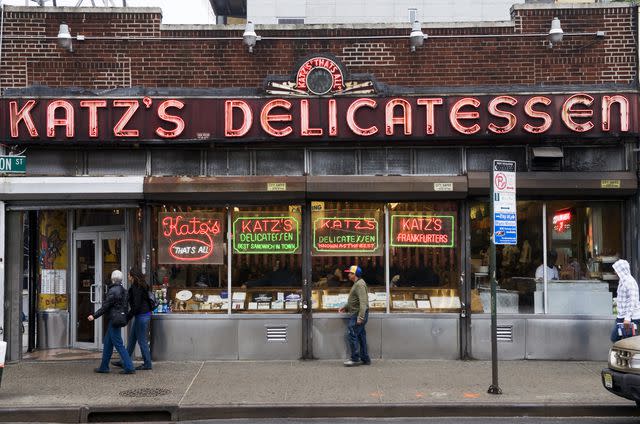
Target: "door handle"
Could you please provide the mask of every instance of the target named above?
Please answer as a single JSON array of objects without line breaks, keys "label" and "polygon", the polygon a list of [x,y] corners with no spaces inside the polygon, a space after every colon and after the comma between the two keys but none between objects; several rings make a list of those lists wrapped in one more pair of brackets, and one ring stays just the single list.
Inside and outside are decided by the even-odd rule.
[{"label": "door handle", "polygon": [[90,287],[90,302],[93,304],[97,303],[94,296],[95,293],[94,288],[100,285],[97,282],[96,284],[92,284]]}]

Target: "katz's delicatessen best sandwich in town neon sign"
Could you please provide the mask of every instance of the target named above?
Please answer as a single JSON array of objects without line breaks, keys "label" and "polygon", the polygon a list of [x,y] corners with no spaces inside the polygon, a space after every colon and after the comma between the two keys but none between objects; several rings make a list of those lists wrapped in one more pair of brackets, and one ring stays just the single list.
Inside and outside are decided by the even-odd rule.
[{"label": "katz's delicatessen best sandwich in town neon sign", "polygon": [[0,134],[4,141],[14,143],[43,142],[63,143],[69,141],[93,143],[164,141],[238,141],[293,139],[322,139],[327,141],[353,139],[425,140],[503,137],[506,141],[538,135],[556,136],[571,135],[590,137],[614,136],[626,133],[637,133],[637,95],[632,93],[574,93],[564,94],[453,96],[350,97],[274,98],[266,95],[262,98],[74,98],[17,98],[0,100]]}]

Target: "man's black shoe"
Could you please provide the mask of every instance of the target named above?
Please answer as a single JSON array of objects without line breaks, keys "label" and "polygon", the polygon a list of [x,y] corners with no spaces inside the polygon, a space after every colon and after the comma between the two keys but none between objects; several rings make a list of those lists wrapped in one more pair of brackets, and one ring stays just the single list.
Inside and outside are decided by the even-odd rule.
[{"label": "man's black shoe", "polygon": [[123,367],[123,365],[121,361],[113,361],[112,360],[111,365],[121,368]]},{"label": "man's black shoe", "polygon": [[135,370],[123,370],[118,373],[122,374],[135,374]]},{"label": "man's black shoe", "polygon": [[366,361],[368,362],[362,361],[361,364],[364,365],[371,365],[371,361]]},{"label": "man's black shoe", "polygon": [[135,370],[152,370],[152,367],[147,367],[143,365],[138,365],[140,366],[135,367]]},{"label": "man's black shoe", "polygon": [[105,370],[99,368],[95,368],[94,371],[94,372],[99,373],[110,373],[110,370],[109,369]]}]

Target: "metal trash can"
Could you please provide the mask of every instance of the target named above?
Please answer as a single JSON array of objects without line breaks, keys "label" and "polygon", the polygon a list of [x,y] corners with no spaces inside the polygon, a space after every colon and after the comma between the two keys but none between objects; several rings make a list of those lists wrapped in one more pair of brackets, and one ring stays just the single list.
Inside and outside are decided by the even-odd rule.
[{"label": "metal trash can", "polygon": [[7,343],[3,341],[0,340],[0,385],[1,387],[2,378],[5,362]]},{"label": "metal trash can", "polygon": [[65,348],[69,346],[68,334],[69,322],[69,313],[65,310],[47,310],[38,312],[37,320],[38,340],[38,349]]}]

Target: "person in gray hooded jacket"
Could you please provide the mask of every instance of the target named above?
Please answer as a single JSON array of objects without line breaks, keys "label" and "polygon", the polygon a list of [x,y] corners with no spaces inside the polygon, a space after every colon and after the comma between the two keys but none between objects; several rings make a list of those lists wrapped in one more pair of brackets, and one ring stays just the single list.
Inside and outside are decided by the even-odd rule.
[{"label": "person in gray hooded jacket", "polygon": [[620,259],[613,264],[613,268],[619,278],[617,294],[617,308],[618,312],[615,324],[611,334],[611,341],[615,342],[621,339],[635,334],[640,325],[640,305],[639,290],[637,282],[631,274],[629,263],[626,260]]}]

